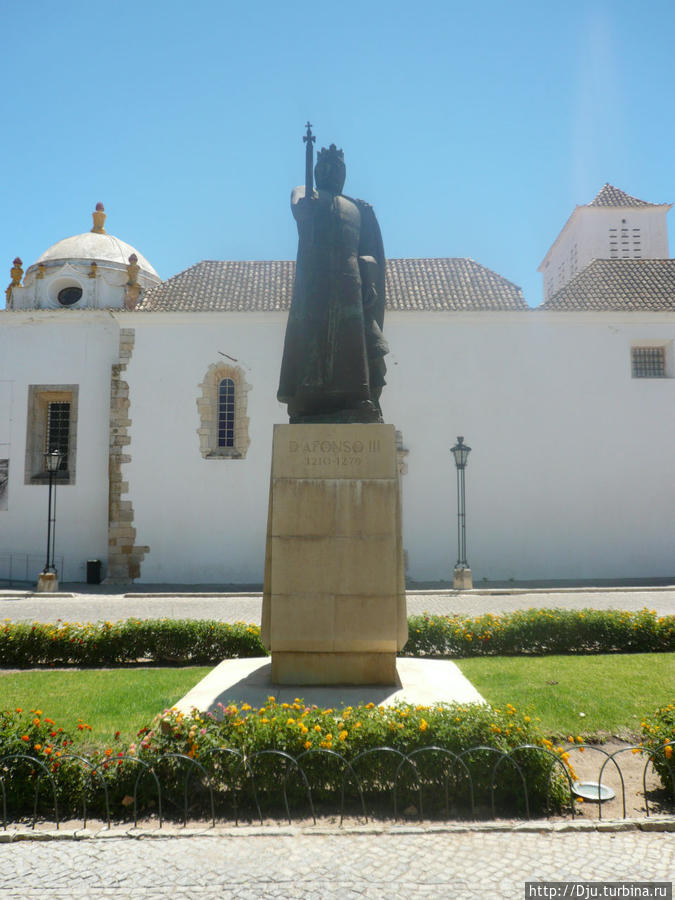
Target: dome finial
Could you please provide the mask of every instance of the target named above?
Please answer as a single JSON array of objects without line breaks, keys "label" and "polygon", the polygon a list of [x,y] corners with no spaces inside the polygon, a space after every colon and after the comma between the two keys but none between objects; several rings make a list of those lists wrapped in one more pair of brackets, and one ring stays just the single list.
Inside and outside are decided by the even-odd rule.
[{"label": "dome finial", "polygon": [[13,288],[21,286],[21,281],[24,273],[22,266],[23,264],[21,258],[17,256],[13,261],[13,265],[10,271],[11,277],[11,281],[6,290],[6,305],[8,309],[12,308],[12,303],[11,296]]},{"label": "dome finial", "polygon": [[125,307],[128,309],[134,309],[138,302],[141,292],[141,287],[138,282],[138,276],[140,269],[138,262],[138,256],[133,252],[128,259],[127,272],[129,281],[126,284],[126,290]]},{"label": "dome finial", "polygon": [[98,202],[92,215],[94,224],[91,232],[99,234],[106,234],[104,225],[106,217],[104,210],[104,205],[100,202]]}]

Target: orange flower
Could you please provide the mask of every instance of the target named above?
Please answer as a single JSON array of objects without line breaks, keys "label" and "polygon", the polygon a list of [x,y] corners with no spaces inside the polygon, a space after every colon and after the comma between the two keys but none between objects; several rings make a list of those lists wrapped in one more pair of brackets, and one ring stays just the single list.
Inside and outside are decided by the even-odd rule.
[{"label": "orange flower", "polygon": [[34,749],[37,751],[41,750],[42,749],[42,745],[38,743],[34,745]]},{"label": "orange flower", "polygon": [[24,734],[21,739],[22,741],[27,742],[30,740],[29,736],[25,734]]},{"label": "orange flower", "polygon": [[105,755],[109,757],[110,756],[112,755],[112,749],[108,748],[105,751]]},{"label": "orange flower", "polygon": [[428,727],[428,724],[424,718],[422,718],[420,722],[419,729],[422,732],[426,731]]},{"label": "orange flower", "polygon": [[673,749],[672,747],[669,743],[665,748],[664,753],[665,751],[665,756],[668,760],[669,759],[671,758],[673,754]]}]

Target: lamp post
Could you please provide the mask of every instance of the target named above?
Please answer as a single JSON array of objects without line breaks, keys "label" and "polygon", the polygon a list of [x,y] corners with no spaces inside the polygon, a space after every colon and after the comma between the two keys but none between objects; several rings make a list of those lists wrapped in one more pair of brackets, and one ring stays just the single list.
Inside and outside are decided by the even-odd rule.
[{"label": "lamp post", "polygon": [[63,453],[59,450],[54,449],[44,454],[44,461],[49,480],[48,509],[47,538],[47,550],[45,567],[39,575],[37,587],[37,592],[52,592],[58,590],[58,579],[54,561],[55,517],[55,495],[54,482],[56,474],[60,467],[63,459]]},{"label": "lamp post", "polygon": [[454,457],[457,473],[458,534],[458,557],[453,574],[453,587],[457,590],[472,589],[472,574],[466,558],[466,521],[465,498],[465,471],[468,458],[471,448],[465,444],[463,436],[458,436],[456,445],[450,449]]}]

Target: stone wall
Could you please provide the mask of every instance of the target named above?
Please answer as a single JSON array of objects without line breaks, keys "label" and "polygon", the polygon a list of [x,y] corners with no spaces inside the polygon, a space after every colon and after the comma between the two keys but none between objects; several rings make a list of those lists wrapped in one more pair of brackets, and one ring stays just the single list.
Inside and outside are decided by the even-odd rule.
[{"label": "stone wall", "polygon": [[131,462],[130,447],[131,440],[128,430],[132,423],[129,417],[129,387],[123,376],[133,353],[135,334],[134,329],[122,328],[120,334],[119,363],[112,365],[111,384],[109,466],[109,521],[107,581],[132,581],[140,576],[141,563],[150,547],[135,545],[136,533],[132,500],[121,497],[129,492],[128,482],[123,480],[122,466]]}]

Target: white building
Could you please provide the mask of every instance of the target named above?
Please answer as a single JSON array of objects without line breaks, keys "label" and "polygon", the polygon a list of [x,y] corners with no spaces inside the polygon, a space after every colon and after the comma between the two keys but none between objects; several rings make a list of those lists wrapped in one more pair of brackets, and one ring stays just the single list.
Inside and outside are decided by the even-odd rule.
[{"label": "white building", "polygon": [[652,204],[633,197],[607,183],[589,204],[576,206],[565,225],[547,253],[538,270],[543,275],[544,302],[568,283],[594,259],[662,259],[668,257],[668,241],[666,216],[673,204]]},{"label": "white building", "polygon": [[[660,579],[675,575],[675,362],[675,260],[667,260],[666,204],[646,204],[606,185],[591,204],[577,208],[544,260],[556,268],[575,245],[579,271],[535,309],[527,308],[519,288],[470,259],[389,259],[386,334],[391,347],[382,410],[402,435],[404,541],[411,580],[450,580],[457,553],[455,471],[449,449],[461,433],[472,449],[467,470],[468,558],[475,580]],[[275,396],[294,270],[293,262],[201,262],[163,283],[137,250],[95,231],[58,242],[22,274],[14,266],[6,311],[0,313],[0,490],[6,469],[6,487],[0,498],[0,579],[35,579],[44,562],[47,502],[42,453],[59,442],[68,452],[67,467],[58,475],[56,545],[62,581],[84,581],[87,560],[99,558],[108,577],[158,583],[260,583],[262,579],[272,425],[287,420]],[[640,255],[613,255],[608,229],[621,226],[640,227]]]}]

